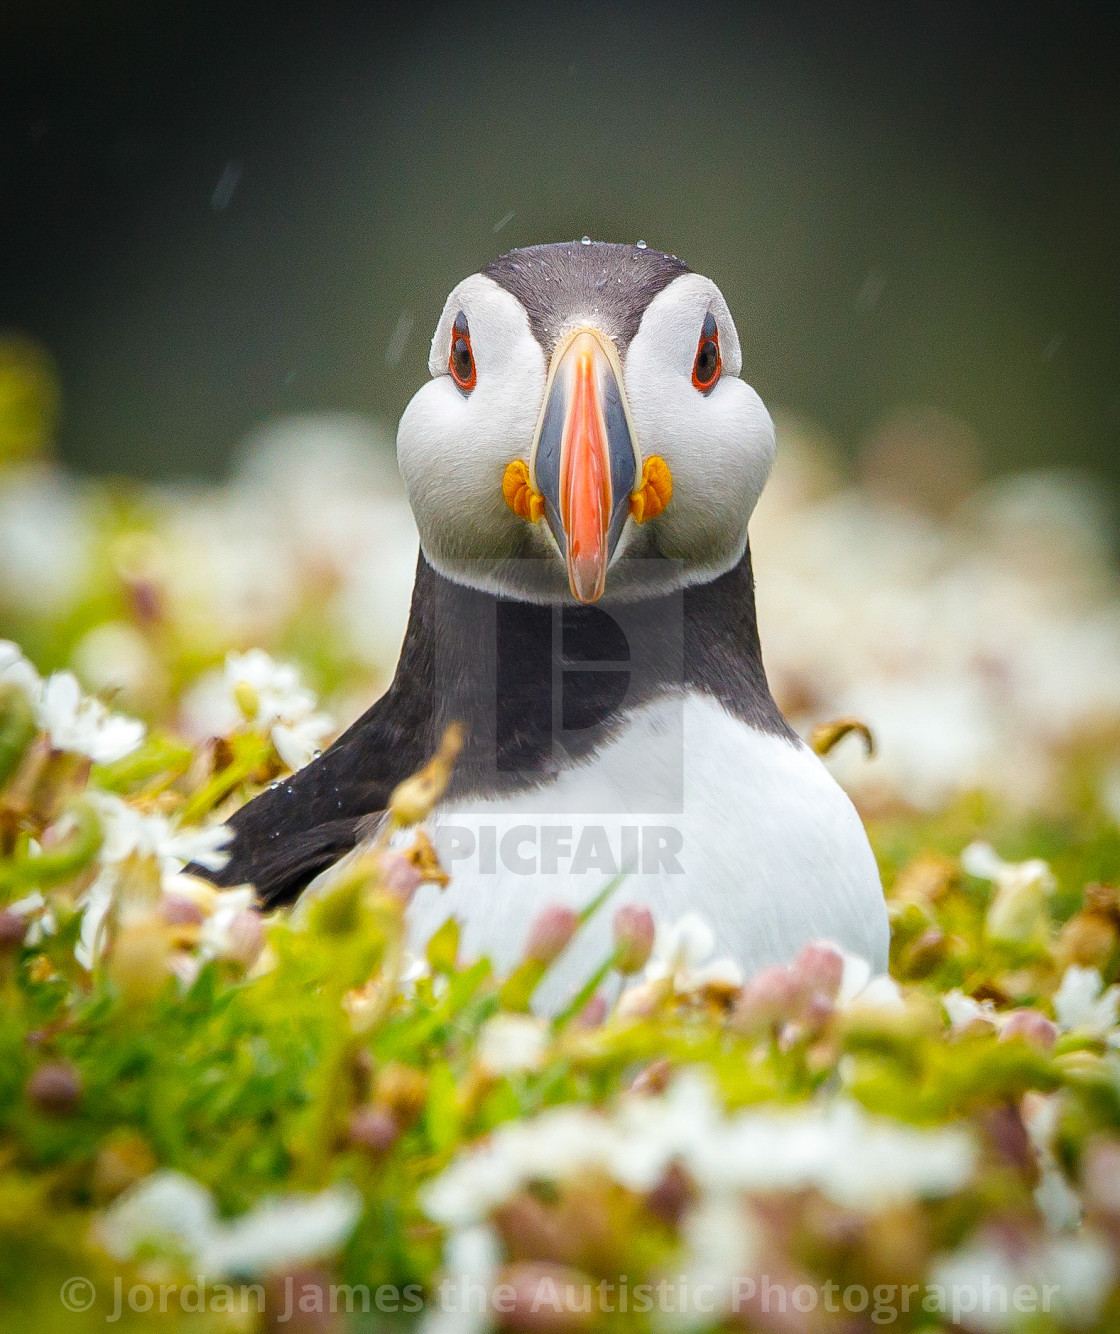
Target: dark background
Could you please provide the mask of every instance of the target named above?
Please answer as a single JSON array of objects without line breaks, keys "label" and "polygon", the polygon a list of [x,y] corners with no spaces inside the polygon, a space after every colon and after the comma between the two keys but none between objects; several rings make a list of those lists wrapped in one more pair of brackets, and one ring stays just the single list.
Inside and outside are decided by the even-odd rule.
[{"label": "dark background", "polygon": [[456,280],[509,246],[578,236],[647,242],[675,252],[720,283],[739,321],[747,375],[769,403],[821,422],[849,450],[899,407],[936,408],[975,429],[991,466],[1088,465],[1120,485],[1120,5],[873,4],[442,6],[387,13],[374,4],[0,0],[0,324],[39,337],[58,357],[65,400],[61,452],[80,468],[154,475],[216,472],[249,426],[278,412],[349,408],[393,420],[425,374],[426,347],[444,296]]}]

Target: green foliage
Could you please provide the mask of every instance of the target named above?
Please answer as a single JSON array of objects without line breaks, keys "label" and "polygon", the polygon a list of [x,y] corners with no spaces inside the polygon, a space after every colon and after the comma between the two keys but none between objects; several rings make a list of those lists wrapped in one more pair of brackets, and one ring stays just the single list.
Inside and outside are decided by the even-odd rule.
[{"label": "green foliage", "polygon": [[[623,955],[605,958],[559,1015],[535,1017],[534,996],[565,936],[563,920],[504,978],[463,953],[458,923],[448,920],[416,961],[405,953],[406,900],[419,882],[444,878],[421,828],[451,764],[449,751],[396,799],[394,831],[341,865],[296,912],[262,919],[246,889],[220,893],[174,868],[215,852],[218,821],[286,768],[252,682],[239,681],[240,721],[201,747],[182,741],[169,720],[108,762],[95,744],[52,737],[35,674],[29,686],[0,681],[0,1327],[44,1331],[98,1329],[113,1315],[114,1293],[195,1282],[203,1253],[165,1230],[113,1245],[112,1221],[170,1171],[183,1204],[192,1189],[213,1203],[215,1237],[284,1209],[360,1202],[339,1236],[305,1255],[277,1226],[251,1259],[209,1277],[262,1283],[266,1312],[225,1311],[219,1302],[120,1311],[120,1328],[242,1331],[308,1327],[313,1310],[277,1324],[288,1281],[320,1295],[333,1285],[397,1295],[397,1310],[325,1313],[322,1328],[415,1327],[421,1297],[438,1303],[447,1261],[474,1227],[494,1249],[494,1269],[477,1280],[513,1292],[513,1308],[447,1326],[448,1334],[482,1334],[485,1329],[657,1331],[675,1323],[665,1312],[525,1308],[540,1283],[636,1285],[711,1266],[742,1227],[738,1264],[813,1288],[929,1285],[948,1267],[1027,1265],[1042,1281],[1064,1259],[1097,1276],[1083,1303],[1002,1326],[1025,1331],[1113,1330],[1120,1314],[1120,892],[1120,833],[1093,801],[1074,798],[1047,815],[1013,813],[978,793],[933,816],[899,810],[871,821],[892,923],[891,976],[861,990],[804,956],[744,986],[691,980],[683,961],[623,977]],[[945,1183],[891,1185],[933,1145],[949,1157]],[[892,1314],[899,1330],[948,1330],[952,1313],[916,1309]],[[776,1141],[768,1162],[751,1164],[750,1135],[734,1136],[750,1116]],[[66,1308],[61,1295],[73,1277],[89,1279],[98,1295],[88,1311]],[[727,1181],[703,1172],[704,1140],[724,1137]],[[657,1160],[653,1178],[635,1180],[622,1149]],[[962,850],[984,838],[1017,863]],[[706,1100],[684,1116],[673,1102],[704,1088]],[[753,1307],[737,1314],[740,1327],[771,1328]],[[574,925],[609,907],[612,882]],[[690,1319],[701,1330],[729,1323],[719,1311]],[[299,721],[313,708],[289,682]],[[600,1134],[616,1147],[587,1159]],[[831,1144],[822,1163],[805,1146]]]}]

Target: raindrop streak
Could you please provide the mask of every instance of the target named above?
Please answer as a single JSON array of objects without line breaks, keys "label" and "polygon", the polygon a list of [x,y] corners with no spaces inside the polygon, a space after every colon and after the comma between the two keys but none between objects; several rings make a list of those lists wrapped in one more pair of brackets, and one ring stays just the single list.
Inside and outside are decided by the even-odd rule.
[{"label": "raindrop streak", "polygon": [[509,224],[515,217],[514,211],[510,210],[499,219],[494,225],[491,233],[496,234]]},{"label": "raindrop streak", "polygon": [[1061,349],[1065,341],[1065,334],[1060,332],[1054,335],[1049,341],[1041,353],[1040,360],[1044,363],[1050,362],[1057,354]]},{"label": "raindrop streak", "polygon": [[414,324],[414,317],[411,311],[403,310],[400,315],[387,345],[384,358],[387,366],[396,367],[400,362],[406,349]]},{"label": "raindrop streak", "polygon": [[868,272],[854,300],[854,306],[857,311],[870,312],[877,307],[887,287],[888,279],[886,272],[880,268],[874,266]]},{"label": "raindrop streak", "polygon": [[216,212],[223,212],[229,205],[242,175],[242,163],[231,159],[225,166],[211,197],[210,205],[212,210]]}]

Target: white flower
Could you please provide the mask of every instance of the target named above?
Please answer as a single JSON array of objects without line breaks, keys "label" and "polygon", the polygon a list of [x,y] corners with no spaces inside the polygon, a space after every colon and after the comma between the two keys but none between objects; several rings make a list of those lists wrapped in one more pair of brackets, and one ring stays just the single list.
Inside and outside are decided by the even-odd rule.
[{"label": "white flower", "polygon": [[1101,796],[1106,809],[1116,823],[1120,826],[1120,764],[1110,769],[1103,779]]},{"label": "white flower", "polygon": [[430,1217],[457,1228],[479,1223],[531,1180],[560,1181],[588,1170],[602,1173],[631,1190],[645,1192],[655,1186],[671,1163],[679,1162],[705,1193],[794,1191],[815,1188],[846,1208],[876,1210],[917,1199],[937,1198],[961,1189],[971,1177],[976,1159],[974,1141],[964,1128],[921,1129],[870,1116],[854,1103],[845,1101],[783,1109],[747,1109],[727,1117],[720,1108],[706,1072],[683,1071],[663,1096],[624,1098],[610,1117],[580,1107],[551,1109],[537,1117],[500,1126],[485,1144],[459,1155],[425,1190],[422,1202]]},{"label": "white flower", "polygon": [[872,966],[866,959],[845,950],[841,950],[843,958],[843,969],[837,1001],[842,1006],[848,1004],[864,991],[872,977]]},{"label": "white flower", "polygon": [[228,654],[224,671],[224,684],[229,697],[252,726],[268,732],[279,756],[290,769],[298,769],[310,761],[334,727],[334,722],[327,714],[316,712],[317,700],[313,692],[301,685],[298,672],[291,665],[277,663],[261,649],[251,649],[246,654]]},{"label": "white flower", "polygon": [[488,1301],[479,1300],[479,1294],[489,1294],[497,1277],[502,1258],[499,1238],[489,1226],[476,1224],[452,1232],[445,1243],[440,1289],[448,1292],[448,1300],[437,1300],[428,1306],[420,1324],[421,1334],[480,1334],[491,1327],[492,1319]]},{"label": "white flower", "polygon": [[1077,1235],[1048,1238],[1025,1248],[1009,1245],[998,1237],[975,1240],[960,1251],[939,1258],[931,1269],[927,1291],[941,1290],[945,1294],[975,1294],[979,1299],[973,1309],[961,1312],[955,1321],[963,1328],[981,1334],[1000,1334],[1024,1329],[1023,1316],[1007,1298],[1024,1285],[1040,1303],[1045,1289],[1053,1298],[1050,1318],[1054,1328],[1079,1328],[1094,1325],[1117,1270],[1107,1244],[1099,1237],[1086,1231]]},{"label": "white flower", "polygon": [[795,422],[781,422],[778,463],[751,524],[757,564],[768,572],[758,591],[758,618],[774,692],[803,726],[815,718],[853,714],[866,719],[877,735],[877,756],[867,761],[858,746],[841,746],[827,762],[848,788],[872,798],[894,797],[923,808],[938,809],[963,788],[982,787],[1019,806],[1046,803],[1059,793],[1067,740],[1120,715],[1120,631],[1108,521],[1102,522],[1077,482],[1040,472],[990,481],[963,505],[928,518],[932,480],[942,501],[966,476],[950,462],[968,452],[967,427],[924,416],[884,423],[868,456],[872,477],[880,461],[889,463],[872,485],[839,490],[831,453]]},{"label": "white flower", "polygon": [[22,654],[18,646],[10,641],[0,640],[0,684],[12,684],[22,689],[32,704],[37,704],[42,690],[42,682],[35,668]]},{"label": "white flower", "polygon": [[100,623],[87,632],[73,650],[71,660],[85,685],[101,695],[113,695],[116,691],[131,704],[142,703],[150,704],[160,700],[167,681],[166,669],[146,636],[135,626],[127,622],[110,621]]},{"label": "white flower", "polygon": [[615,1116],[615,1141],[604,1154],[611,1175],[622,1184],[636,1191],[648,1191],[656,1185],[671,1162],[679,1160],[690,1168],[703,1169],[709,1146],[725,1129],[722,1109],[717,1101],[711,1077],[701,1070],[689,1069],[682,1072],[662,1095],[655,1098],[631,1097],[624,1099]]},{"label": "white flower", "polygon": [[199,955],[206,959],[222,957],[230,951],[230,930],[239,914],[254,906],[255,896],[253,888],[247,885],[215,893],[211,909],[203,924],[199,939]]},{"label": "white flower", "polygon": [[26,943],[33,946],[37,944],[46,936],[53,935],[57,929],[57,920],[53,911],[40,891],[36,890],[6,905],[7,911],[12,914],[27,919]]},{"label": "white flower", "polygon": [[501,1013],[494,1016],[483,1025],[479,1035],[477,1059],[494,1075],[504,1075],[541,1068],[549,1037],[544,1022],[534,1017],[526,1015]]},{"label": "white flower", "polygon": [[1039,858],[1017,863],[1004,862],[987,842],[974,842],[964,849],[960,858],[963,869],[972,876],[990,881],[996,885],[996,894],[987,912],[985,925],[988,936],[993,939],[1024,942],[1037,932],[1044,919],[1047,898],[1057,887],[1056,879],[1047,863]]},{"label": "white flower", "polygon": [[36,710],[37,723],[49,736],[51,743],[56,749],[85,755],[97,763],[110,763],[127,755],[137,748],[143,740],[145,729],[141,722],[108,711],[99,700],[83,696],[77,679],[71,672],[56,672],[43,683]]},{"label": "white flower", "polygon": [[865,1007],[889,1010],[899,1010],[904,1008],[905,1004],[901,990],[897,982],[887,974],[881,974],[873,977],[864,988],[854,999],[853,1004]]},{"label": "white flower", "polygon": [[1120,1001],[1120,986],[1114,985],[1105,990],[1100,972],[1095,968],[1070,965],[1065,972],[1058,990],[1053,997],[1055,1013],[1062,1030],[1081,1029],[1102,1037],[1116,1026]]},{"label": "white flower", "polygon": [[231,653],[226,657],[224,679],[227,690],[248,720],[265,728],[275,721],[304,718],[314,710],[316,703],[315,694],[301,685],[298,672],[293,666],[276,662],[263,650],[255,648],[243,654]]},{"label": "white flower", "polygon": [[323,742],[334,728],[334,721],[326,714],[314,713],[294,723],[277,722],[271,727],[270,735],[277,753],[286,766],[293,771],[298,770],[311,761],[321,751]]},{"label": "white flower", "polygon": [[1033,1192],[1033,1198],[1049,1230],[1054,1233],[1074,1230],[1081,1223],[1082,1207],[1080,1198],[1070,1185],[1059,1164],[1055,1151],[1055,1140],[1063,1107],[1062,1093],[1046,1095],[1030,1090],[1021,1101],[1021,1115],[1038,1163],[1040,1178]]},{"label": "white flower", "polygon": [[157,857],[165,874],[175,873],[191,861],[212,871],[218,871],[227,863],[229,854],[223,850],[233,837],[233,831],[222,825],[178,827],[167,817],[158,813],[144,814],[115,795],[91,790],[89,796],[101,820],[105,836],[100,855],[102,862],[116,863],[135,853]]},{"label": "white flower", "polygon": [[[681,1291],[689,1293],[708,1292],[715,1310],[727,1314],[735,1312],[741,1279],[755,1271],[763,1250],[763,1236],[756,1220],[740,1199],[723,1194],[703,1197],[684,1219],[681,1230],[686,1249],[683,1272],[673,1274],[671,1281],[680,1281]],[[685,1306],[680,1311],[667,1311],[666,1325],[670,1328],[695,1328],[697,1316]]]},{"label": "white flower", "polygon": [[130,1260],[144,1242],[159,1241],[192,1256],[201,1254],[217,1222],[217,1210],[208,1189],[189,1175],[171,1170],[161,1170],[147,1176],[125,1191],[105,1210],[94,1226],[94,1238],[115,1260]]},{"label": "white flower", "polygon": [[421,1202],[429,1217],[443,1224],[460,1227],[476,1223],[515,1194],[522,1184],[520,1175],[496,1145],[482,1147],[460,1156],[421,1191]]},{"label": "white flower", "polygon": [[362,1213],[362,1198],[353,1186],[343,1183],[305,1197],[289,1196],[263,1200],[247,1213],[229,1223],[213,1229],[199,1261],[200,1272],[247,1275],[272,1273],[332,1255],[346,1242]]},{"label": "white flower", "polygon": [[95,543],[95,515],[98,507],[89,496],[83,498],[77,485],[58,469],[32,466],[8,473],[0,497],[0,603],[37,617],[61,615],[87,587]]},{"label": "white flower", "polygon": [[73,952],[78,963],[88,971],[92,970],[104,947],[104,926],[116,894],[116,878],[112,869],[106,868],[95,879],[78,902],[83,912],[80,929],[80,936]]},{"label": "white flower", "polygon": [[1040,1180],[1032,1192],[1033,1198],[1049,1230],[1055,1233],[1074,1231],[1081,1224],[1082,1204],[1077,1192],[1073,1189],[1055,1161],[1046,1161],[1041,1164]]},{"label": "white flower", "polygon": [[577,1105],[551,1108],[533,1118],[504,1123],[482,1144],[459,1154],[449,1166],[423,1189],[422,1203],[430,1218],[459,1229],[482,1221],[494,1209],[517,1193],[526,1182],[533,1179],[560,1181],[594,1164],[604,1168],[613,1163],[621,1140],[607,1117]]},{"label": "white flower", "polygon": [[901,1008],[904,1004],[901,990],[893,978],[886,974],[873,975],[871,965],[866,959],[837,946],[843,960],[843,969],[836,1003],[843,1009],[855,1004],[861,1006],[891,1009]]},{"label": "white flower", "polygon": [[29,916],[38,912],[46,906],[46,901],[41,892],[36,890],[21,898],[6,905],[7,911],[18,916]]},{"label": "white flower", "polygon": [[348,1238],[363,1211],[361,1197],[351,1185],[333,1186],[313,1195],[264,1199],[248,1212],[226,1223],[220,1220],[211,1193],[193,1178],[173,1170],[161,1170],[136,1183],[115,1200],[96,1222],[93,1236],[115,1260],[133,1260],[143,1243],[168,1245],[184,1254],[200,1272],[219,1276],[264,1275],[334,1254]]},{"label": "white flower", "polygon": [[993,1003],[989,998],[979,1002],[963,993],[959,988],[955,988],[942,996],[942,1003],[954,1032],[962,1030],[977,1022],[982,1022],[992,1027],[999,1027],[999,1017]]},{"label": "white flower", "polygon": [[995,883],[1000,891],[1018,891],[1038,885],[1047,895],[1057,888],[1057,883],[1048,864],[1043,859],[1030,859],[1020,863],[1007,862],[1000,858],[991,845],[982,841],[975,841],[967,846],[960,855],[961,865],[969,875]]},{"label": "white flower", "polygon": [[734,988],[743,985],[744,976],[738,964],[729,958],[709,959],[715,948],[715,936],[709,924],[696,912],[688,912],[672,923],[658,923],[652,953],[643,975],[646,982],[671,979],[674,990],[680,993],[692,993],[710,985]]},{"label": "white flower", "polygon": [[[162,881],[164,896],[186,899],[195,904],[201,913],[202,919],[195,951],[178,950],[171,956],[170,969],[189,990],[206,962],[218,958],[237,959],[247,966],[255,961],[256,948],[252,948],[254,931],[246,938],[245,923],[255,918],[259,929],[260,917],[249,910],[255,908],[255,896],[252,886],[246,885],[220,891],[207,881],[186,873],[164,874]],[[264,943],[262,933],[256,944]]]},{"label": "white flower", "polygon": [[[92,969],[103,948],[104,925],[117,891],[117,866],[131,855],[149,856],[158,859],[164,880],[175,877],[186,863],[195,862],[209,870],[218,871],[225,865],[229,854],[223,850],[234,834],[228,827],[219,825],[179,828],[161,813],[144,814],[113,794],[90,789],[87,795],[101,822],[104,837],[99,856],[103,869],[78,902],[83,911],[79,941],[75,947],[75,956],[82,968]],[[215,899],[222,898],[208,884],[204,890]],[[206,906],[213,909],[213,899]]]},{"label": "white flower", "polygon": [[752,1191],[817,1189],[835,1202],[851,1209],[874,1211],[915,1199],[938,1198],[959,1190],[969,1179],[975,1166],[975,1147],[964,1128],[920,1129],[867,1115],[856,1103],[838,1101],[823,1107],[798,1108],[790,1111],[758,1110],[741,1112],[731,1120],[725,1133],[706,1142],[702,1161],[692,1164],[695,1175],[713,1189],[736,1187]]}]

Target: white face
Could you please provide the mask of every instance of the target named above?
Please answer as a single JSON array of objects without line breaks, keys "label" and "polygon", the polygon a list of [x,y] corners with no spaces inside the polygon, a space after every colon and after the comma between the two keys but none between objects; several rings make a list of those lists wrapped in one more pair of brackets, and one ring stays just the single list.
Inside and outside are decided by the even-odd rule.
[{"label": "white face", "polygon": [[[475,274],[458,285],[449,297],[433,338],[429,367],[433,379],[416,393],[403,414],[397,436],[398,459],[426,556],[435,569],[456,582],[533,601],[595,601],[599,595],[628,600],[711,580],[735,566],[745,549],[748,521],[769,474],[775,449],[772,420],[755,391],[742,380],[739,338],[722,294],[707,278],[688,272],[674,279],[649,304],[623,357],[590,320],[573,324],[572,336],[560,339],[551,368],[518,299],[487,276]],[[657,458],[667,465],[673,493],[661,512],[639,523],[628,511],[627,489],[640,490],[645,462]],[[531,491],[541,490],[545,514],[535,522],[515,512],[503,494],[503,478],[513,461],[521,460]],[[458,342],[457,381],[451,363],[452,345],[467,327],[473,369]],[[721,367],[713,382],[711,347],[697,360],[714,326]],[[563,441],[560,487],[544,462],[550,442],[559,460]],[[660,554],[665,560],[635,559]]]}]

